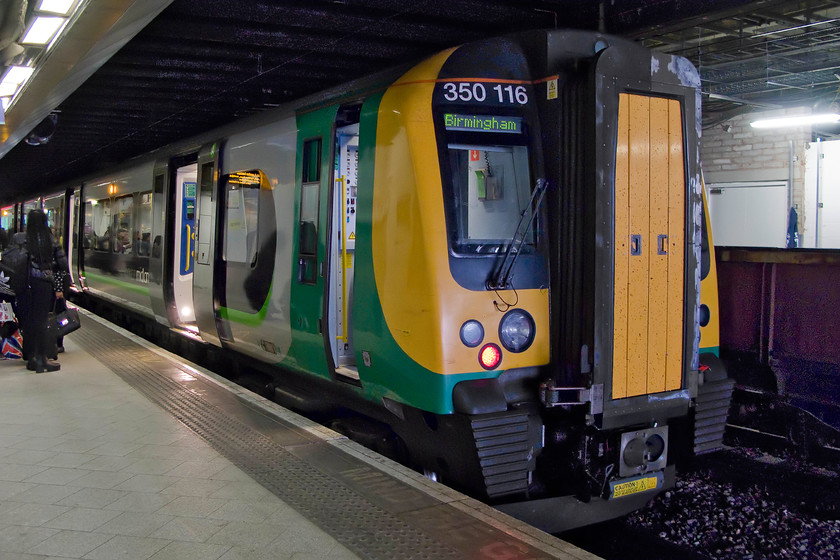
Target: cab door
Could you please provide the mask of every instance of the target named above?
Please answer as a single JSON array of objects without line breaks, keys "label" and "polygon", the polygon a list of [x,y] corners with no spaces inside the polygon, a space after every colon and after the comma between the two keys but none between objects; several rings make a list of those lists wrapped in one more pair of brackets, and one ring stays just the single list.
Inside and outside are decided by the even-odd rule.
[{"label": "cab door", "polygon": [[332,174],[332,147],[333,129],[337,113],[337,105],[300,115],[297,119],[298,130],[296,167],[296,198],[294,256],[295,260],[291,291],[292,345],[290,351],[296,362],[303,370],[330,378],[331,367],[327,362],[328,334],[325,323],[325,260],[327,239],[329,200],[329,185]]}]

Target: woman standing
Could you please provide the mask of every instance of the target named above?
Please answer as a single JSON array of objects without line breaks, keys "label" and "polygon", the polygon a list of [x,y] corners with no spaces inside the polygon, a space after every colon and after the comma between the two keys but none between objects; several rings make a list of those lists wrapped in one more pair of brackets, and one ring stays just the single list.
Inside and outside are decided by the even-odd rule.
[{"label": "woman standing", "polygon": [[54,281],[57,275],[64,275],[68,269],[66,255],[50,231],[45,212],[36,209],[29,212],[27,216],[25,237],[17,233],[15,237],[30,254],[30,277],[29,286],[23,293],[18,303],[23,319],[24,349],[29,358],[27,368],[39,372],[60,370],[60,364],[49,362],[46,356],[48,349],[56,341],[47,339],[47,318],[52,307],[55,295]]}]

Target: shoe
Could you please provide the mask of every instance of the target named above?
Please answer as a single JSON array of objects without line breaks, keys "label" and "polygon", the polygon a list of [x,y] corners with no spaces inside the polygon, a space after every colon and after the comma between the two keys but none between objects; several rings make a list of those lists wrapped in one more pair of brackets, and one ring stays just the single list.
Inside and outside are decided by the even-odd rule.
[{"label": "shoe", "polygon": [[35,360],[35,365],[36,367],[35,372],[38,373],[58,371],[60,368],[60,364],[56,363],[52,363],[48,361],[43,357]]},{"label": "shoe", "polygon": [[58,346],[57,348],[57,352],[58,354],[63,353],[65,352],[65,348],[62,346]]},{"label": "shoe", "polygon": [[35,359],[30,359],[26,362],[26,366],[27,370],[34,371],[36,370],[36,363]]}]

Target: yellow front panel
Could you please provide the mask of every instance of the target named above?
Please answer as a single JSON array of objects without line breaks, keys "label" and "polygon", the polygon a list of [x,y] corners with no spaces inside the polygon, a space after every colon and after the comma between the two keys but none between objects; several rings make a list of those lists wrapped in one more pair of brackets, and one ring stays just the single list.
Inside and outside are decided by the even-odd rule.
[{"label": "yellow front panel", "polygon": [[670,99],[669,104],[669,221],[668,239],[670,243],[669,252],[668,284],[669,296],[667,357],[666,390],[675,390],[680,388],[682,383],[682,369],[684,314],[684,279],[685,215],[685,195],[686,191],[684,163],[682,118],[681,107],[677,101]]},{"label": "yellow front panel", "polygon": [[703,189],[703,195],[704,216],[710,254],[710,269],[708,275],[701,280],[701,304],[705,304],[710,310],[710,321],[705,327],[701,326],[700,331],[701,335],[699,348],[701,353],[706,352],[717,352],[720,344],[719,335],[719,303],[716,268],[716,261],[714,251],[713,235],[708,207],[708,200],[705,183]]},{"label": "yellow front panel", "polygon": [[667,162],[669,155],[669,133],[668,100],[659,98],[650,98],[650,162],[650,226],[647,236],[652,246],[649,254],[650,258],[649,335],[649,348],[647,366],[647,392],[661,392],[665,390],[666,380],[666,345],[659,342],[667,340],[668,299],[668,255],[667,238],[660,237],[668,234],[669,200],[669,166],[657,165],[656,162]]},{"label": "yellow front panel", "polygon": [[678,389],[682,379],[684,232],[684,209],[685,185],[680,104],[676,100],[620,93],[617,142],[615,188],[615,280],[612,398],[621,398]]},{"label": "yellow front panel", "polygon": [[[619,102],[619,114],[617,135],[615,193],[615,229],[616,233],[615,248],[614,321],[616,325],[627,325],[627,318],[629,261],[630,254],[629,223],[629,205],[628,201],[629,187],[629,112],[628,108],[629,100],[626,95],[621,95]],[[614,343],[613,397],[620,398],[627,396],[627,346],[626,329],[615,328]]]},{"label": "yellow front panel", "polygon": [[[652,243],[648,233],[650,225],[650,101],[648,97],[634,95],[630,97],[629,112],[629,151],[630,155],[629,170],[629,198],[630,218],[629,233],[631,241],[631,249],[629,283],[628,324],[620,328],[626,328],[628,333],[628,396],[644,394],[647,388],[647,378],[649,290],[649,260]],[[639,254],[633,255],[634,244]]]},{"label": "yellow front panel", "polygon": [[500,344],[498,329],[502,315],[495,302],[501,298],[529,312],[534,319],[537,335],[531,347],[520,353],[503,352],[502,369],[542,365],[549,361],[548,332],[548,290],[533,289],[492,291],[474,291],[463,288],[452,277],[449,264],[442,181],[432,111],[432,97],[438,73],[451,51],[447,51],[416,66],[386,91],[379,106],[373,201],[372,246],[375,280],[387,326],[394,339],[407,356],[430,371],[442,374],[458,374],[482,371],[478,359],[479,348],[468,348],[460,342],[459,330],[464,321],[474,318],[483,324],[485,331],[484,343]]}]

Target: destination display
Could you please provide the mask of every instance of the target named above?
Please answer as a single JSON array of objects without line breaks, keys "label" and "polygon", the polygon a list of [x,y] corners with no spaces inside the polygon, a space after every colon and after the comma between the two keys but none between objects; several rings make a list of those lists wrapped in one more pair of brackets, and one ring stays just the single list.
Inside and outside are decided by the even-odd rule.
[{"label": "destination display", "polygon": [[473,115],[446,113],[444,115],[444,125],[446,130],[459,131],[467,131],[511,133],[518,134],[522,133],[522,118],[509,116]]}]

